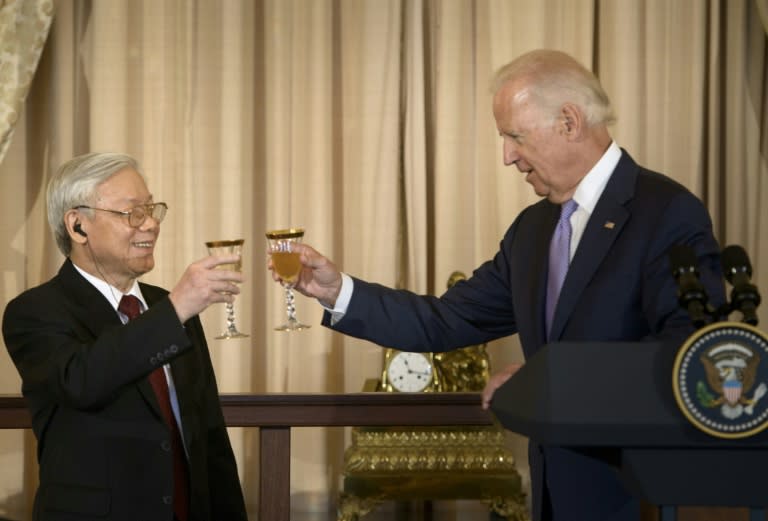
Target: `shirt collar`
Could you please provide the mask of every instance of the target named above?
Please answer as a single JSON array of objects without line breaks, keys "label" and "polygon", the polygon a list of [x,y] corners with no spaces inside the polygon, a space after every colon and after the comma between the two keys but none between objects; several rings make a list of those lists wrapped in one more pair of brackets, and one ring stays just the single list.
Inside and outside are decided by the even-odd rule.
[{"label": "shirt collar", "polygon": [[578,204],[580,209],[585,209],[590,215],[593,211],[621,157],[622,151],[615,141],[612,141],[605,153],[580,182],[574,194],[573,198]]},{"label": "shirt collar", "polygon": [[[73,265],[81,275],[101,293],[102,293],[113,308],[117,311],[120,300],[123,295],[122,291],[109,284],[103,280],[85,271],[73,263]],[[142,294],[137,280],[134,280],[133,285],[127,294],[134,295],[141,301],[143,311],[149,308]]]}]

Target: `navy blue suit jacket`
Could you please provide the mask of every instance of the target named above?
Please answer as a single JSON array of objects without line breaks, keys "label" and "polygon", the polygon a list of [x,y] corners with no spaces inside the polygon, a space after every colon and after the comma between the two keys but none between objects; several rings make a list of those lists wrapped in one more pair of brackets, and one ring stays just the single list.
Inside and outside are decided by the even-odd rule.
[{"label": "navy blue suit jacket", "polygon": [[[675,281],[666,255],[673,244],[692,245],[698,257],[701,278],[715,306],[724,301],[724,289],[720,274],[719,247],[713,236],[710,217],[700,200],[673,180],[639,166],[624,152],[590,218],[571,263],[555,313],[550,341],[618,341],[663,340],[679,343],[693,331],[689,315],[678,306]],[[402,350],[442,351],[485,342],[518,332],[525,357],[529,357],[546,343],[544,317],[549,243],[559,215],[559,207],[544,199],[521,212],[506,233],[494,258],[480,266],[467,281],[460,281],[439,298],[389,288],[355,279],[353,295],[346,315],[333,328],[344,333]],[[531,439],[530,454],[534,521],[550,519],[549,506],[544,511],[547,495],[556,520],[574,521],[631,520],[638,519],[638,503],[627,494],[611,467],[594,459],[555,447],[542,447]],[[326,313],[323,324],[330,325],[330,316]]]},{"label": "navy blue suit jacket", "polygon": [[190,521],[247,520],[235,461],[222,414],[215,377],[200,320],[196,316],[182,326],[164,289],[142,283],[140,287],[150,309],[124,326],[111,304],[67,260],[54,278],[42,285],[26,291],[8,304],[3,317],[3,330],[6,346],[22,378],[22,389],[32,416],[33,429],[37,439],[40,476],[33,517],[35,521],[94,520],[111,521],[172,520],[173,473],[169,431],[147,376],[164,363],[170,363],[178,399],[189,466],[190,492]]}]

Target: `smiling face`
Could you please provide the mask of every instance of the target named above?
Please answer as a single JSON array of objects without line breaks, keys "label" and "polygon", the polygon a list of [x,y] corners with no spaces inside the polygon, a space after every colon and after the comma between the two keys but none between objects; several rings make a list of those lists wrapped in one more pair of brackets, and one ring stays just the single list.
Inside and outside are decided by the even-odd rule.
[{"label": "smiling face", "polygon": [[[126,216],[103,211],[71,210],[67,218],[73,227],[75,222],[79,222],[86,236],[71,234],[72,240],[77,242],[78,246],[74,247],[71,258],[78,266],[124,291],[129,290],[135,279],[154,268],[154,249],[159,232],[159,223],[149,215],[139,228],[131,227]],[[89,205],[95,208],[122,211],[128,211],[138,205],[154,202],[141,175],[130,167],[119,171],[98,186],[96,200]]]}]

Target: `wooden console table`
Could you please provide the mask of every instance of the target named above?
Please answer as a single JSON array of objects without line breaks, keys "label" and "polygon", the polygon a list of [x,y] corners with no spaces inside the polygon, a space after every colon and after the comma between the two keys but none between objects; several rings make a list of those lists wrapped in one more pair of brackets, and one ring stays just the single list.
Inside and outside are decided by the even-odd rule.
[{"label": "wooden console table", "polygon": [[[274,521],[290,521],[290,435],[292,427],[389,426],[437,426],[442,425],[485,426],[493,424],[492,415],[480,408],[480,393],[428,393],[412,394],[390,393],[310,394],[275,393],[271,394],[225,394],[220,396],[227,427],[256,427],[260,429],[260,474],[258,519]],[[0,429],[31,429],[31,420],[23,398],[19,396],[0,396]]]}]

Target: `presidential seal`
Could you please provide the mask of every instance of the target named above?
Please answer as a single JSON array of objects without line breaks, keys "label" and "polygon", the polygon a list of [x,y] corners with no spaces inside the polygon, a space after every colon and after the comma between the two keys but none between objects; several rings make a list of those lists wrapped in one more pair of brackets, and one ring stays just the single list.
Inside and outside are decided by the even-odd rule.
[{"label": "presidential seal", "polygon": [[676,401],[683,414],[694,426],[715,437],[730,439],[750,437],[768,427],[768,399],[765,395],[768,390],[768,337],[761,331],[751,325],[733,322],[722,322],[711,324],[697,331],[686,341],[677,354],[673,371],[673,388]]}]

